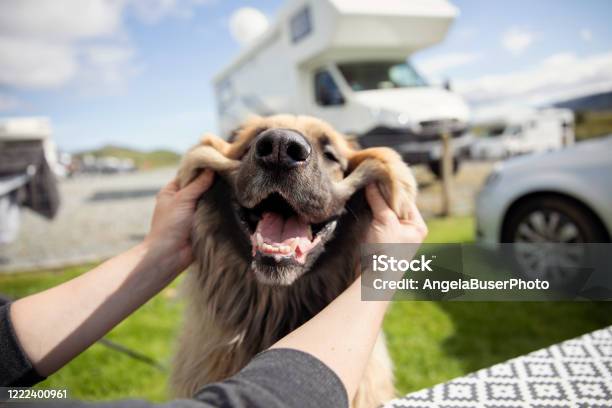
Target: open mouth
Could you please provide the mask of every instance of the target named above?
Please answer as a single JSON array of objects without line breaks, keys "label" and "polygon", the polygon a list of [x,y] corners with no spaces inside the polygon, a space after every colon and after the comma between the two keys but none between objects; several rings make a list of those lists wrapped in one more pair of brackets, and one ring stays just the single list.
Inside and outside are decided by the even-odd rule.
[{"label": "open mouth", "polygon": [[300,264],[305,264],[308,255],[314,249],[328,240],[335,228],[337,223],[336,219],[331,219],[321,223],[313,224],[306,222],[280,194],[274,192],[254,207],[250,209],[241,207],[242,218],[248,226],[252,248],[252,257],[259,255],[270,258],[277,262],[286,261],[294,261]]}]

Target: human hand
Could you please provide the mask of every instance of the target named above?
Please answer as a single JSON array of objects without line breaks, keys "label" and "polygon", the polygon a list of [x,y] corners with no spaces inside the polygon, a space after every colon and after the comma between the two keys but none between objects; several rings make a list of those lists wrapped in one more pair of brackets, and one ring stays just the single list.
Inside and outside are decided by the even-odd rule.
[{"label": "human hand", "polygon": [[375,184],[371,184],[366,187],[366,198],[373,215],[372,221],[366,236],[366,243],[412,243],[421,244],[427,235],[428,231],[427,227],[419,211],[414,203],[411,204],[411,211],[408,219],[399,219],[393,210],[389,207]]},{"label": "human hand", "polygon": [[193,262],[193,257],[190,238],[197,201],[201,195],[209,189],[214,179],[214,172],[207,169],[189,184],[183,188],[179,190],[178,180],[174,180],[169,183],[158,193],[150,230],[143,243],[147,248],[149,255],[153,257],[155,266],[173,275],[180,273]]}]

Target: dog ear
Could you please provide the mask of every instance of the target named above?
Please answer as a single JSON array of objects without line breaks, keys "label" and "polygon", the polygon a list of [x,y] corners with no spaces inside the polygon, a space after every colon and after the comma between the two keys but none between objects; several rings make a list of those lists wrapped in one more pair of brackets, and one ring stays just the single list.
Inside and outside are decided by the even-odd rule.
[{"label": "dog ear", "polygon": [[389,148],[383,147],[377,147],[361,150],[350,150],[348,156],[348,176],[340,183],[344,194],[351,195],[357,190],[375,181],[387,203],[400,218],[405,218],[409,215],[411,204],[415,201],[417,192],[417,184],[410,169],[397,152]]},{"label": "dog ear", "polygon": [[193,180],[202,170],[207,168],[219,173],[230,173],[237,169],[240,164],[238,160],[234,159],[235,151],[234,145],[212,134],[206,134],[202,138],[199,144],[190,149],[184,156],[182,160],[179,168],[177,177],[181,188]]},{"label": "dog ear", "polygon": [[181,187],[187,184],[195,178],[203,168],[209,168],[216,172],[230,176],[237,170],[240,164],[240,160],[247,151],[253,137],[257,135],[258,131],[263,125],[265,118],[253,115],[251,115],[240,128],[235,131],[231,143],[220,138],[212,134],[206,134],[201,138],[200,143],[188,151],[186,155],[184,156],[178,172],[178,179]]}]

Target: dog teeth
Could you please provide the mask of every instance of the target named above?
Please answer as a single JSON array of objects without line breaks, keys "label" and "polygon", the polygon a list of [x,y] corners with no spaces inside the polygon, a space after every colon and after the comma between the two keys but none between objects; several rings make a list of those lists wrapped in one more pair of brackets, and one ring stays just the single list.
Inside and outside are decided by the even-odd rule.
[{"label": "dog teeth", "polygon": [[257,250],[264,253],[274,255],[276,259],[279,256],[283,257],[292,255],[294,253],[297,242],[292,241],[290,245],[281,243],[269,243],[263,242],[263,237],[257,233],[254,240]]}]

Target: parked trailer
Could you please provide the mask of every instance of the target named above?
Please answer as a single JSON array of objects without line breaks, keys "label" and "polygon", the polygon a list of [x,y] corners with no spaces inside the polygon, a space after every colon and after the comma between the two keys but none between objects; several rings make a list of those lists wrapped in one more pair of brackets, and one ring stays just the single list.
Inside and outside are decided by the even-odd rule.
[{"label": "parked trailer", "polygon": [[470,147],[470,156],[479,159],[501,159],[517,155],[530,153],[557,150],[575,143],[574,126],[574,114],[570,109],[548,108],[544,109],[526,108],[498,109],[493,108],[474,113],[473,129],[477,136]]},{"label": "parked trailer", "polygon": [[395,147],[409,163],[430,163],[435,169],[441,155],[441,132],[450,132],[457,159],[467,151],[467,127],[469,108],[462,98],[449,90],[429,85],[407,59],[412,53],[441,42],[459,11],[446,0],[316,0],[290,0],[281,11],[276,22],[215,77],[214,81],[221,133],[227,137],[251,114],[266,115],[278,113],[308,114],[322,118],[344,133],[354,137],[365,147],[385,145]]}]

